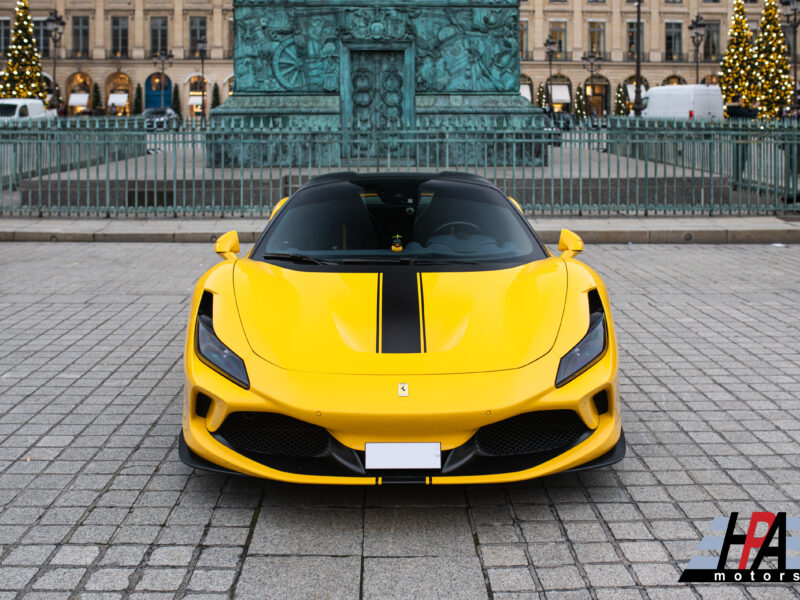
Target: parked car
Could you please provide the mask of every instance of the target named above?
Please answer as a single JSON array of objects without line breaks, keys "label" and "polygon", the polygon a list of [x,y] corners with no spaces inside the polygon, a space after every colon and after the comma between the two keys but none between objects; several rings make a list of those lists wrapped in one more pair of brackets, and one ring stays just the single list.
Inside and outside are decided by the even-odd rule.
[{"label": "parked car", "polygon": [[5,120],[9,119],[44,118],[51,116],[46,110],[42,100],[26,98],[2,98],[0,101],[0,119]]},{"label": "parked car", "polygon": [[179,456],[188,466],[298,483],[380,485],[396,483],[437,484],[501,483],[614,464],[626,454],[619,402],[617,342],[607,291],[599,275],[575,258],[584,246],[578,235],[563,229],[556,255],[540,241],[518,204],[486,179],[462,173],[350,173],[327,174],[311,180],[276,206],[257,243],[241,258],[237,232],[224,233],[214,245],[222,260],[199,279],[192,297],[185,349],[185,383]]},{"label": "parked car", "polygon": [[718,85],[700,85],[671,85],[652,87],[643,94],[643,101],[645,105],[641,115],[645,118],[672,119],[700,119],[723,120],[724,109],[721,91]]},{"label": "parked car", "polygon": [[169,107],[164,108],[148,108],[142,114],[145,120],[145,128],[150,131],[161,130],[172,130],[176,131],[180,129],[181,125],[181,119],[175,111]]}]

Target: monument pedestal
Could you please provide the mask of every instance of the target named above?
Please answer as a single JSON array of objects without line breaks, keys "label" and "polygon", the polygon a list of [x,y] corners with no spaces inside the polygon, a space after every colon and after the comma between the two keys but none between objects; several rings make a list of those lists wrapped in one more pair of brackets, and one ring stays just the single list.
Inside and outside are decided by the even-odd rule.
[{"label": "monument pedestal", "polygon": [[[235,37],[234,52],[235,93],[212,112],[212,118],[223,123],[238,123],[253,130],[279,133],[338,132],[339,142],[307,139],[312,146],[290,151],[280,161],[295,164],[307,157],[298,155],[317,151],[338,152],[341,159],[381,154],[388,144],[410,143],[417,135],[454,134],[505,132],[532,132],[543,129],[542,112],[519,94],[519,0],[422,0],[411,3],[400,0],[374,0],[362,6],[338,0],[234,0]],[[245,165],[277,160],[254,149],[229,150],[226,158]],[[377,143],[360,143],[353,152],[345,145],[353,140],[367,140],[377,132],[386,132]],[[224,141],[224,125],[218,126],[214,141]]]}]

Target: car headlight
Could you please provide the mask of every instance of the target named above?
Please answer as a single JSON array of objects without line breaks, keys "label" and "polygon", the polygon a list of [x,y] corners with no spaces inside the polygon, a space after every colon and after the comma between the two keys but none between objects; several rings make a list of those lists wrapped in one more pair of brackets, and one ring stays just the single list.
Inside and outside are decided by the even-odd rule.
[{"label": "car headlight", "polygon": [[602,310],[590,312],[590,321],[588,331],[578,344],[562,357],[557,372],[555,386],[560,387],[580,375],[600,359],[605,352],[607,345],[607,333],[604,312]]},{"label": "car headlight", "polygon": [[220,341],[214,332],[212,318],[206,314],[199,314],[197,318],[196,345],[198,355],[204,363],[243,388],[249,389],[249,380],[245,365],[242,359]]}]

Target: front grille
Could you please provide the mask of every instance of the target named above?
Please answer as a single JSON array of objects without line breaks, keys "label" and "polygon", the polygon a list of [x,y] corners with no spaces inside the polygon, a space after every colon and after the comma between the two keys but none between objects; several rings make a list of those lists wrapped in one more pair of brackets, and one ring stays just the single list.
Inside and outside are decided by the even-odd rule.
[{"label": "front grille", "polygon": [[235,412],[228,416],[216,433],[225,440],[230,448],[239,453],[246,455],[252,454],[294,457],[318,457],[328,452],[331,436],[325,429],[281,414],[256,412]]},{"label": "front grille", "polygon": [[581,437],[590,432],[576,412],[568,410],[529,412],[480,428],[476,435],[477,453],[487,456],[510,456],[551,452],[555,450],[565,450],[576,444]]}]

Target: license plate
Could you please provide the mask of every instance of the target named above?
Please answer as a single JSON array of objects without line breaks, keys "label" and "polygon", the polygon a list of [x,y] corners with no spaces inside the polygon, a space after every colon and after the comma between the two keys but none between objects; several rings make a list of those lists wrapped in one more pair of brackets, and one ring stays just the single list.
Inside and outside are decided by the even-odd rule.
[{"label": "license plate", "polygon": [[365,443],[366,469],[441,469],[441,443]]}]

